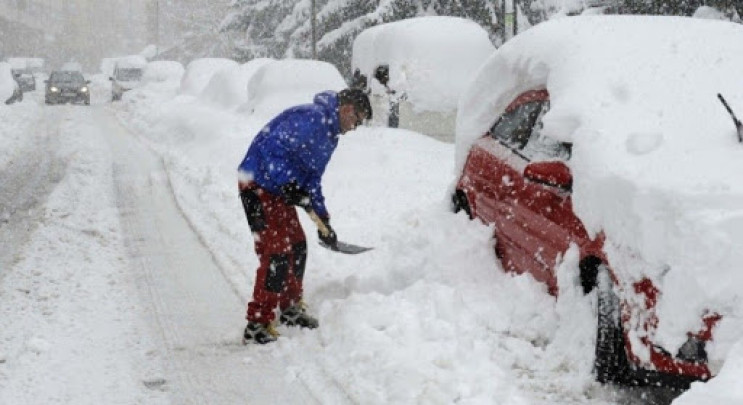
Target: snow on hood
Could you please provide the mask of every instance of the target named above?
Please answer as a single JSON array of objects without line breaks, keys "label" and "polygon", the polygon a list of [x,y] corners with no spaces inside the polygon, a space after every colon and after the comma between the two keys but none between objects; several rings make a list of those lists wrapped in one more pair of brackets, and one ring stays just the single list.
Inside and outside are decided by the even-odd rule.
[{"label": "snow on hood", "polygon": [[373,94],[384,94],[386,90],[373,76],[374,69],[381,64],[389,65],[389,87],[399,92],[403,92],[416,110],[444,112],[453,111],[456,107],[460,96],[475,71],[495,49],[483,28],[471,20],[455,17],[431,16],[414,18],[374,26],[364,31],[355,38],[353,49],[353,69],[359,68],[361,72],[367,76]]},{"label": "snow on hood", "polygon": [[[604,231],[609,241],[606,248],[612,263],[638,263],[633,257],[642,257],[644,264],[620,269],[634,278],[649,276],[665,291],[659,303],[659,337],[671,350],[681,344],[687,330],[699,328],[699,316],[707,306],[724,313],[727,323],[740,316],[739,292],[743,290],[743,188],[743,145],[737,142],[733,121],[716,96],[720,92],[743,117],[743,26],[726,22],[676,17],[618,16],[584,16],[553,20],[540,24],[504,44],[482,67],[460,101],[457,120],[457,166],[460,172],[471,144],[489,128],[511,100],[525,90],[546,88],[551,94],[551,109],[544,119],[544,130],[552,137],[574,143],[573,156],[569,164],[574,176],[573,206],[590,232]],[[665,267],[672,270],[663,276]]]}]

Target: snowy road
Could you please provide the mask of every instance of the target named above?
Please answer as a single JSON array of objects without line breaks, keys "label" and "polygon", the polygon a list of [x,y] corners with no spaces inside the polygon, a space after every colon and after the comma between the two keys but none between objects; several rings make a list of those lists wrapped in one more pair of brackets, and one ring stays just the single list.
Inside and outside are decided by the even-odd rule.
[{"label": "snowy road", "polygon": [[[2,221],[0,228],[2,284],[0,308],[4,326],[0,332],[0,403],[14,404],[39,403],[148,403],[209,404],[217,403],[298,404],[322,403],[346,395],[327,384],[311,393],[305,379],[288,375],[286,365],[261,346],[248,349],[239,343],[246,298],[229,282],[178,209],[160,158],[124,129],[106,107],[90,108],[65,106],[33,110],[38,115],[23,149],[19,149],[1,174],[6,188],[14,193],[1,193]],[[29,396],[29,387],[46,386],[33,398]]]},{"label": "snowy road", "polygon": [[[246,348],[240,344],[240,326],[243,322],[242,312],[246,299],[240,295],[238,287],[229,282],[179,210],[161,160],[110,118],[100,119],[100,127],[108,133],[114,152],[114,177],[117,187],[118,204],[133,269],[139,276],[141,291],[147,291],[154,311],[153,320],[164,342],[161,356],[167,360],[165,383],[174,403],[185,404],[236,403],[244,402],[298,404],[322,403],[313,397],[301,380],[285,381],[285,365],[272,359],[269,351],[262,350],[259,357],[246,358]],[[252,361],[258,368],[248,366]]]}]

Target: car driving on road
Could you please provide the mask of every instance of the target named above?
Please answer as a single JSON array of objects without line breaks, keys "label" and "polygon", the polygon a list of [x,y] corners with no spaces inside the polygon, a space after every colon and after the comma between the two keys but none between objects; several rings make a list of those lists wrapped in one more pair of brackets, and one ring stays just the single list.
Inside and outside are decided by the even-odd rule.
[{"label": "car driving on road", "polygon": [[596,16],[567,18],[540,24],[509,41],[484,64],[460,102],[457,120],[457,155],[459,172],[452,198],[454,208],[494,226],[495,255],[505,271],[529,274],[545,284],[551,294],[560,295],[559,274],[566,269],[566,258],[575,257],[576,282],[586,295],[596,293],[596,323],[595,368],[597,380],[635,384],[662,383],[684,386],[695,380],[707,380],[717,373],[726,350],[738,339],[721,331],[720,323],[739,321],[734,310],[740,287],[735,281],[743,265],[743,255],[740,251],[743,191],[743,161],[733,122],[715,95],[723,90],[734,105],[743,106],[743,89],[739,86],[743,63],[743,28],[736,24],[673,17]]},{"label": "car driving on road", "polygon": [[45,96],[45,103],[49,105],[69,102],[76,103],[90,104],[90,93],[88,85],[90,81],[86,80],[80,71],[65,71],[61,70],[59,71],[53,71],[50,75],[48,80],[45,80],[46,85]]}]

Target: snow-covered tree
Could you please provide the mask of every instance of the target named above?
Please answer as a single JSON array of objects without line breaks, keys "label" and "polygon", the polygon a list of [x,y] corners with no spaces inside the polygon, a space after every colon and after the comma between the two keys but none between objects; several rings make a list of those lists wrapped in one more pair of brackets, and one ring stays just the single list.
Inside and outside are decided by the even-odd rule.
[{"label": "snow-covered tree", "polygon": [[[501,43],[501,35],[495,31],[500,9],[490,0],[315,0],[316,36],[316,58],[335,64],[343,74],[350,77],[350,65],[353,40],[364,29],[379,24],[417,16],[432,15],[445,15],[466,17],[478,22],[491,34],[494,42]],[[257,57],[285,57],[308,58],[312,56],[312,0],[233,0],[231,13],[223,20],[221,29],[233,44],[233,58],[244,61]]]}]

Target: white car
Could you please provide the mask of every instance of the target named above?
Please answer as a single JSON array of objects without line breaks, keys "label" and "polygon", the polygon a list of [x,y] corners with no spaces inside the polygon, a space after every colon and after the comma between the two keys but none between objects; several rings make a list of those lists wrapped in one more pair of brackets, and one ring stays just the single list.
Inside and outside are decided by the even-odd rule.
[{"label": "white car", "polygon": [[124,92],[140,86],[142,82],[143,71],[147,63],[144,58],[137,56],[130,56],[117,60],[114,66],[113,72],[109,79],[112,83],[111,101],[116,101],[121,100]]}]

